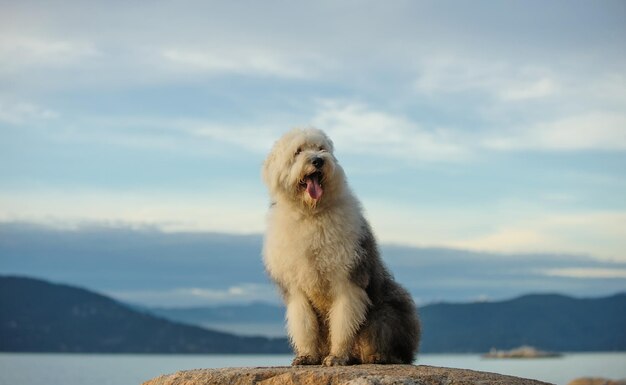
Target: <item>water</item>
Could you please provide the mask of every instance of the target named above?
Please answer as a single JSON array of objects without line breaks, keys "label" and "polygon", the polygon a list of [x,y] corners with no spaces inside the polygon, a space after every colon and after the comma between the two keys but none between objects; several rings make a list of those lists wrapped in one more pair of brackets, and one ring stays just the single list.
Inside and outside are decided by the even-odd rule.
[{"label": "water", "polygon": [[429,355],[425,354],[418,358],[418,364],[469,369],[480,371],[493,372],[515,376],[535,379],[560,385],[565,385],[574,378],[583,377],[603,377],[615,379],[626,378],[626,353],[573,353],[556,358],[532,359],[514,359],[504,360],[484,359],[479,355],[463,355],[437,354]]},{"label": "water", "polygon": [[[0,353],[0,385],[47,385],[52,384],[75,385],[137,385],[156,376],[181,370],[203,368],[258,366],[282,366],[290,364],[292,357],[285,355],[136,355],[114,354],[92,354],[86,355],[70,354]],[[462,368],[506,374],[536,379],[561,385],[565,385],[574,378],[585,376],[601,376],[615,379],[626,378],[626,353],[576,353],[557,358],[530,360],[491,360],[483,359],[478,355],[424,354],[419,357],[417,364]]]}]

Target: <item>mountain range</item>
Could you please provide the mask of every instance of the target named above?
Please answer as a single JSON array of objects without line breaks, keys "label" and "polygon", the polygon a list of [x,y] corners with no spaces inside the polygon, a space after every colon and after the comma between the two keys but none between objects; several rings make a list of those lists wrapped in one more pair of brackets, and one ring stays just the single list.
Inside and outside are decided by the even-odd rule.
[{"label": "mountain range", "polygon": [[[1,276],[0,281],[0,351],[67,352],[188,353],[286,353],[290,351],[285,337],[242,336],[206,329],[207,325],[218,324],[245,325],[255,331],[255,325],[273,324],[281,328],[284,310],[280,306],[261,304],[184,309],[139,309],[85,289],[25,277]],[[441,303],[422,306],[419,311],[423,326],[421,352],[485,352],[492,348],[509,349],[525,344],[556,351],[626,351],[626,294],[622,293],[607,297],[583,299],[554,294],[540,294],[528,295],[505,301],[468,303]]]},{"label": "mountain range", "polygon": [[153,353],[285,353],[290,352],[286,338],[244,337],[209,330],[166,320],[137,310],[102,295],[83,289],[29,278],[0,276],[0,351],[25,352],[60,352]]},{"label": "mountain range", "polygon": [[[485,352],[493,347],[509,349],[524,345],[538,346],[544,349],[559,351],[615,351],[626,350],[626,294],[622,293],[607,297],[588,299],[580,299],[558,294],[532,294],[505,301],[462,303],[439,303],[422,306],[419,310],[423,328],[421,350],[425,352]],[[210,328],[242,333],[254,322],[266,330],[283,331],[284,308],[258,303],[245,306],[225,306],[188,308],[150,309],[153,313],[169,319]]]}]

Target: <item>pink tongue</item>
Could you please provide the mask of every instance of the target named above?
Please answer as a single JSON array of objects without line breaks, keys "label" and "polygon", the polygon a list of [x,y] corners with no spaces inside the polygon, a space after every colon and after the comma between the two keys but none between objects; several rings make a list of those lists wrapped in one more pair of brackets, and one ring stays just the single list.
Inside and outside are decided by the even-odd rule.
[{"label": "pink tongue", "polygon": [[320,185],[317,177],[313,177],[311,178],[307,178],[306,181],[307,187],[307,191],[311,198],[315,200],[318,200],[322,195],[323,191],[321,185]]}]

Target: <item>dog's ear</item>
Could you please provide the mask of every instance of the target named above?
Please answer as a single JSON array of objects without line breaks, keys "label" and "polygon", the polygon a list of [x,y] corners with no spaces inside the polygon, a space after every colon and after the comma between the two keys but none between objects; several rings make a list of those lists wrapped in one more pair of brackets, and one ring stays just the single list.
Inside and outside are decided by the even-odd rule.
[{"label": "dog's ear", "polygon": [[328,150],[330,153],[334,153],[334,144],[332,140],[327,136],[326,137],[327,143],[329,148],[328,149]]},{"label": "dog's ear", "polygon": [[325,142],[328,152],[333,153],[334,153],[334,144],[333,142],[328,135],[324,131],[319,129],[316,129],[321,136],[322,136]]},{"label": "dog's ear", "polygon": [[270,192],[274,190],[276,186],[275,187],[276,181],[276,176],[274,175],[272,170],[276,170],[275,164],[277,156],[275,149],[273,149],[268,155],[263,164],[262,171],[262,177],[264,182],[269,188]]}]

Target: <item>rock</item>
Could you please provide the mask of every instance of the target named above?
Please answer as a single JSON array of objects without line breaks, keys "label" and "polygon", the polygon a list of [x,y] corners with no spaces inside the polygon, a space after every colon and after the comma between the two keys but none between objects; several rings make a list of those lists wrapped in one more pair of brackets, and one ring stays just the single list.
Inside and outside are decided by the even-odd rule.
[{"label": "rock", "polygon": [[483,355],[484,358],[522,358],[526,359],[539,358],[549,358],[560,357],[561,355],[560,353],[543,351],[531,346],[522,346],[516,349],[508,350],[499,350],[493,349],[488,353]]},{"label": "rock", "polygon": [[626,379],[616,380],[612,380],[604,378],[598,378],[584,377],[582,378],[578,378],[573,380],[568,383],[568,385],[626,385]]},{"label": "rock", "polygon": [[158,377],[144,383],[143,385],[302,385],[538,385],[547,383],[534,380],[476,371],[426,366],[400,365],[359,365],[355,366],[333,367],[310,366],[288,367],[229,368],[217,369],[203,369],[184,371]]}]

